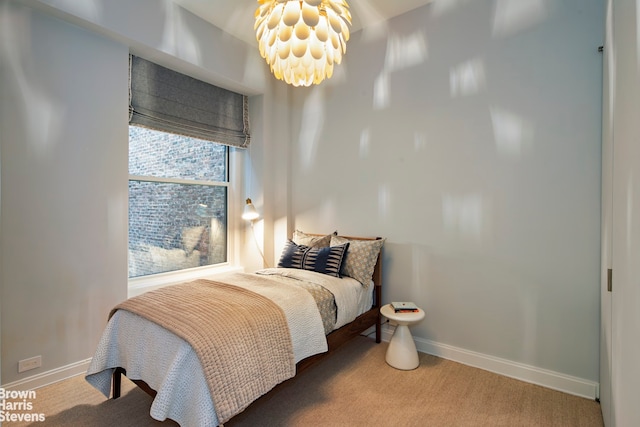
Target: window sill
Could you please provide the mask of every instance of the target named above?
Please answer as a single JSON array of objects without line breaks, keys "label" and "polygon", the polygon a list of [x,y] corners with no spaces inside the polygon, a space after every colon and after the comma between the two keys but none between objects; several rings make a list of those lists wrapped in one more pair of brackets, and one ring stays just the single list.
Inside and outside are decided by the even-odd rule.
[{"label": "window sill", "polygon": [[133,297],[158,288],[182,282],[206,277],[208,278],[215,277],[215,275],[232,272],[244,272],[244,267],[226,265],[196,268],[187,271],[169,272],[137,278],[128,279],[128,298]]}]

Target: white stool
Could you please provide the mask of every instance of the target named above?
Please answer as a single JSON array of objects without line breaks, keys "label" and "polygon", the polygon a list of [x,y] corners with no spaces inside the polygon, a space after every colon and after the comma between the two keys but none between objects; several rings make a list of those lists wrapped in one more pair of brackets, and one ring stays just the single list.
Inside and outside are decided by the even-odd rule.
[{"label": "white stool", "polygon": [[386,354],[386,362],[392,367],[403,370],[411,370],[419,367],[419,357],[410,331],[408,326],[420,322],[425,316],[425,312],[420,308],[418,312],[400,313],[396,313],[389,303],[380,309],[380,313],[385,317],[396,322],[397,326],[391,339]]}]

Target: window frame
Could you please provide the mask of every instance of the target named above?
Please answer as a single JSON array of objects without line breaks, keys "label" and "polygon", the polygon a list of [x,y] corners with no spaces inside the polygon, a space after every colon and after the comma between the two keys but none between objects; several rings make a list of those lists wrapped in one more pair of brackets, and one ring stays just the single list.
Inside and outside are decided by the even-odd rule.
[{"label": "window frame", "polygon": [[[167,183],[174,184],[226,187],[227,196],[227,222],[226,229],[227,251],[226,262],[214,264],[129,278],[127,276],[128,286],[128,298],[150,290],[177,283],[227,272],[244,271],[241,267],[237,266],[239,241],[240,237],[238,230],[239,223],[237,218],[241,211],[239,204],[239,189],[241,188],[242,170],[243,165],[241,152],[246,150],[224,144],[219,144],[225,146],[227,150],[226,160],[227,164],[226,176],[227,182],[196,180],[186,180],[182,178],[169,178],[128,174],[127,185],[131,181]],[[127,190],[127,210],[128,208],[128,188]],[[129,228],[129,224],[127,219],[127,235]],[[157,129],[156,131],[171,133]],[[128,126],[137,126],[132,123]]]}]

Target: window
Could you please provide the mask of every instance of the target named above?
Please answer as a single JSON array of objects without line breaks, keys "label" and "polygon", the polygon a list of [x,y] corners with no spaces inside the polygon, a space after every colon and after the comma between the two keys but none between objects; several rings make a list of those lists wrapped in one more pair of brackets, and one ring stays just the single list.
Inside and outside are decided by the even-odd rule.
[{"label": "window", "polygon": [[129,278],[223,263],[227,262],[227,221],[229,148],[225,145],[137,126],[129,125]]},{"label": "window", "polygon": [[248,97],[207,83],[130,54],[129,73],[129,278],[226,263],[228,251],[229,147],[246,148],[250,145]]}]

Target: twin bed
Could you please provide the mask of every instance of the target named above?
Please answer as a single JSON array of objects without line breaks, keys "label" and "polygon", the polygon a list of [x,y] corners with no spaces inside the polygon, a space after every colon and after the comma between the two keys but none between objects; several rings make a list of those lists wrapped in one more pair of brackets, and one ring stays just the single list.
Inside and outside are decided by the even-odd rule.
[{"label": "twin bed", "polygon": [[146,293],[123,302],[114,308],[86,375],[87,381],[108,397],[113,385],[113,398],[120,396],[120,376],[124,374],[154,398],[150,411],[152,417],[159,420],[171,419],[184,426],[220,426],[278,384],[307,368],[351,338],[374,326],[376,341],[380,343],[381,251],[385,239],[306,234],[297,230],[284,249],[277,268],[264,269],[254,273],[231,273],[170,286]]}]

